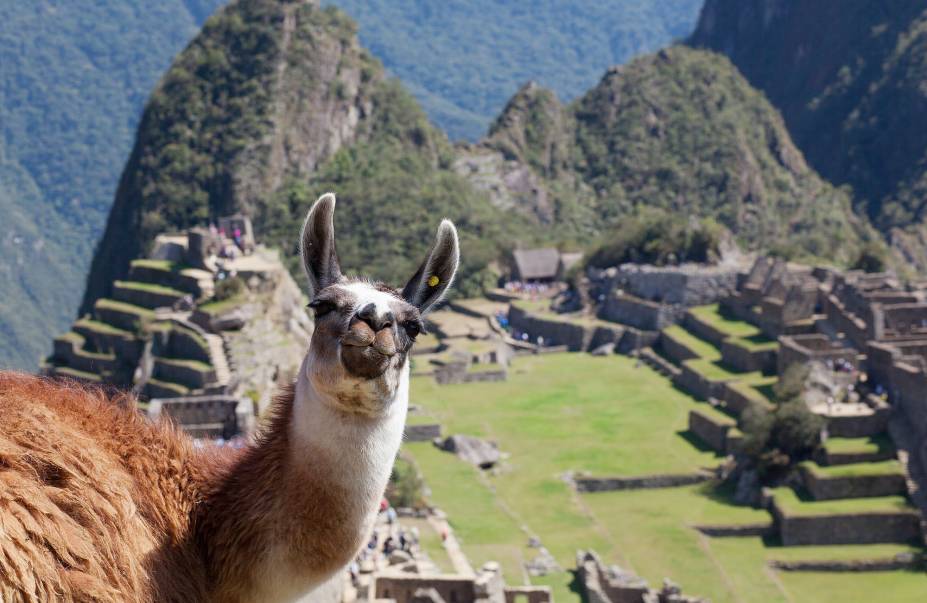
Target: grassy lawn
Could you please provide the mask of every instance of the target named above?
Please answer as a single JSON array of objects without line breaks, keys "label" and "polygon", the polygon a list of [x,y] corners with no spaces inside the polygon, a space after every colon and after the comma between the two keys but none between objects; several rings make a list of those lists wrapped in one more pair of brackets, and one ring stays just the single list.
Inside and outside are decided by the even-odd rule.
[{"label": "grassy lawn", "polygon": [[726,425],[730,427],[736,427],[737,423],[736,419],[721,410],[706,403],[701,405],[700,407],[691,411],[699,414],[718,425]]},{"label": "grassy lawn", "polygon": [[727,340],[751,352],[776,350],[778,347],[778,342],[767,338],[761,335],[746,338],[742,337],[732,337]]},{"label": "grassy lawn", "polygon": [[100,376],[96,374],[82,371],[69,367],[56,367],[55,370],[56,374],[77,379],[80,379],[92,382],[99,382],[102,380]]},{"label": "grassy lawn", "polygon": [[721,312],[720,306],[716,304],[696,307],[690,310],[694,316],[732,337],[743,338],[748,339],[753,338],[762,337],[761,331],[756,327],[744,321],[728,316]]},{"label": "grassy lawn", "polygon": [[184,292],[178,290],[173,288],[157,284],[134,281],[115,281],[114,286],[118,289],[126,289],[175,296],[179,298],[183,296]]},{"label": "grassy lawn", "polygon": [[[464,433],[496,440],[507,457],[498,475],[487,475],[426,443],[408,443],[403,448],[424,474],[432,503],[444,510],[474,567],[492,559],[499,562],[510,585],[526,582],[522,564],[537,553],[526,545],[530,536],[538,536],[565,570],[529,581],[552,586],[557,603],[580,600],[570,587],[576,549],[596,549],[608,563],[617,563],[638,572],[657,588],[665,576],[682,584],[685,592],[723,602],[878,600],[887,591],[900,600],[917,600],[915,593],[927,593],[927,580],[922,573],[888,572],[873,574],[789,574],[768,568],[769,559],[880,558],[911,550],[902,544],[849,547],[780,547],[756,537],[711,539],[694,530],[693,525],[767,523],[772,519],[766,511],[731,504],[728,493],[706,483],[682,488],[577,495],[561,478],[567,470],[619,476],[685,472],[718,463],[713,453],[693,447],[683,436],[689,410],[707,408],[671,386],[667,380],[627,357],[595,358],[581,353],[517,358],[506,382],[438,386],[429,378],[413,378],[411,400],[425,409],[415,420],[441,422],[445,434]],[[875,500],[900,505],[908,509],[902,497]],[[824,503],[804,503],[788,490],[800,507]]]},{"label": "grassy lawn", "polygon": [[130,266],[133,267],[146,268],[165,271],[172,271],[179,270],[181,266],[175,262],[167,260],[143,259],[136,259],[131,261]]},{"label": "grassy lawn", "polygon": [[895,496],[818,501],[802,500],[791,488],[781,487],[773,490],[776,505],[787,515],[794,516],[838,515],[851,514],[885,512],[914,512],[906,498],[901,496]]},{"label": "grassy lawn", "polygon": [[183,367],[200,372],[207,372],[213,370],[212,365],[198,360],[162,357],[156,357],[154,362],[167,365]]},{"label": "grassy lawn", "polygon": [[[474,566],[493,559],[500,562],[510,583],[522,583],[521,563],[537,553],[525,546],[529,535],[537,535],[565,569],[573,568],[576,548],[593,548],[606,555],[614,551],[585,505],[561,478],[566,471],[587,471],[593,474],[626,476],[656,473],[681,473],[718,464],[714,453],[696,448],[680,435],[686,428],[689,409],[705,407],[672,387],[665,378],[625,357],[596,358],[578,353],[519,357],[505,382],[439,386],[429,379],[413,379],[411,401],[424,407],[428,415],[442,424],[445,434],[462,433],[495,439],[509,456],[501,475],[488,477],[427,443],[405,445],[417,463],[432,491],[431,500],[446,511]],[[577,600],[568,588],[573,576],[565,571],[535,582],[552,584],[558,600]]]},{"label": "grassy lawn", "polygon": [[84,318],[77,321],[74,326],[86,329],[86,330],[102,334],[106,334],[119,336],[127,338],[133,337],[132,333],[100,321]]},{"label": "grassy lawn", "polygon": [[98,309],[107,309],[115,311],[134,315],[142,319],[150,319],[154,317],[154,312],[148,309],[127,303],[105,298],[96,300],[95,307]]},{"label": "grassy lawn", "polygon": [[896,460],[881,461],[883,462],[860,463],[831,466],[820,466],[813,462],[804,462],[803,466],[809,468],[817,477],[829,478],[863,476],[882,475],[904,475],[904,471],[900,463]]},{"label": "grassy lawn", "polygon": [[224,300],[214,301],[201,305],[198,309],[211,315],[215,316],[235,308],[247,302],[246,296],[242,294],[243,295],[237,295]]},{"label": "grassy lawn", "polygon": [[885,433],[866,438],[843,438],[831,437],[822,445],[828,453],[837,453],[870,454],[894,450],[894,446],[889,436]]},{"label": "grassy lawn", "polygon": [[727,368],[718,361],[701,358],[686,360],[684,364],[703,377],[712,381],[721,381],[736,380],[743,377],[744,373],[735,372]]},{"label": "grassy lawn", "polygon": [[574,313],[562,314],[550,310],[550,305],[551,301],[548,298],[539,300],[515,300],[511,304],[539,318],[569,324],[574,324],[587,327],[592,327],[601,326],[610,328],[614,328],[617,324],[599,319],[594,316],[590,315]]},{"label": "grassy lawn", "polygon": [[419,534],[419,545],[433,563],[438,567],[441,572],[449,573],[453,573],[454,569],[440,536],[426,519],[414,518],[402,518],[400,523],[405,527],[410,529],[413,528],[417,529]]},{"label": "grassy lawn", "polygon": [[720,360],[721,356],[720,350],[709,342],[701,339],[692,334],[679,325],[673,325],[663,330],[662,334],[683,345],[701,358],[706,360],[713,361]]}]

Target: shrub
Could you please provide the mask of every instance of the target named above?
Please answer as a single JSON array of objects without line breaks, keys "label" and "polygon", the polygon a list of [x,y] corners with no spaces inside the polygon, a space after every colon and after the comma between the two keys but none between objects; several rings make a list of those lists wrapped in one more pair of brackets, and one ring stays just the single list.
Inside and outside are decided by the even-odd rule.
[{"label": "shrub", "polygon": [[806,365],[796,364],[791,364],[784,372],[773,388],[774,395],[777,402],[786,402],[792,400],[801,396],[810,371]]},{"label": "shrub", "polygon": [[874,241],[869,241],[861,248],[858,256],[851,266],[854,269],[862,270],[868,273],[882,272],[886,269],[887,259],[887,255],[885,247]]},{"label": "shrub", "polygon": [[245,288],[245,284],[241,278],[237,277],[232,277],[221,280],[216,283],[214,297],[214,301],[221,301],[233,298],[244,292]]},{"label": "shrub", "polygon": [[650,263],[660,265],[689,261],[696,262],[716,261],[722,229],[717,223],[710,219],[695,220],[679,214],[672,214],[662,210],[651,209],[624,220],[619,228],[612,230],[590,254],[587,265],[599,268],[605,268],[629,262]]},{"label": "shrub", "polygon": [[400,457],[396,462],[392,471],[386,493],[386,497],[393,507],[420,507],[424,505],[423,495],[424,489],[424,483],[416,467],[407,459]]}]

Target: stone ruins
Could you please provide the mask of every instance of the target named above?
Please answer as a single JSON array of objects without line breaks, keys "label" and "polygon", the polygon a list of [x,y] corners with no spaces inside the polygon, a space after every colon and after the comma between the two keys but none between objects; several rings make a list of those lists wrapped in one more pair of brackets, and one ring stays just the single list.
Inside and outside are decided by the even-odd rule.
[{"label": "stone ruins", "polygon": [[278,259],[276,253],[255,245],[250,220],[240,215],[219,219],[219,228],[194,228],[178,235],[162,235],[156,238],[150,257],[133,260],[126,280],[114,282],[111,297],[97,300],[93,313],[77,320],[70,331],[54,340],[53,352],[42,366],[45,374],[129,388],[141,396],[141,408],[153,416],[168,414],[194,436],[229,439],[251,430],[256,414],[269,404],[275,385],[294,374],[313,327],[305,313],[302,293]]}]

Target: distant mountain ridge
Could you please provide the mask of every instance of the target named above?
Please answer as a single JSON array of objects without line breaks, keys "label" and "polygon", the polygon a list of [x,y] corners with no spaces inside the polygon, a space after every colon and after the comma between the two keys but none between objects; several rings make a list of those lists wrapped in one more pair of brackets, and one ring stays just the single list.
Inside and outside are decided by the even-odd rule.
[{"label": "distant mountain ridge", "polygon": [[[595,236],[620,225],[622,219],[646,208],[713,219],[732,231],[745,249],[777,249],[786,255],[825,258],[844,263],[853,262],[864,242],[876,234],[852,212],[847,195],[827,183],[810,168],[792,141],[778,113],[759,92],[750,86],[725,57],[677,45],[634,60],[624,66],[609,69],[597,86],[569,105],[562,106],[553,93],[533,84],[524,87],[514,96],[480,145],[466,149],[471,163],[499,166],[498,186],[489,188],[497,198],[520,199],[514,206],[549,223],[574,230],[578,237]],[[479,185],[493,180],[485,171],[474,180]],[[502,156],[492,161],[492,152]]]},{"label": "distant mountain ridge", "polygon": [[652,52],[691,33],[703,0],[604,0],[597,2],[578,2],[574,0],[551,0],[531,3],[482,0],[325,0],[325,4],[337,5],[358,22],[360,39],[411,91],[431,119],[453,139],[474,141],[485,135],[487,128],[514,90],[527,80],[535,80],[570,101],[595,83],[604,69],[643,53]]},{"label": "distant mountain ridge", "polygon": [[921,270],[927,269],[927,123],[927,17],[927,6],[920,0],[899,0],[890,3],[856,0],[845,2],[804,2],[797,0],[707,0],[690,43],[727,54],[752,84],[763,90],[782,112],[789,129],[812,165],[835,183],[852,185],[860,210],[868,215],[903,257]]},{"label": "distant mountain ridge", "polygon": [[131,145],[136,117],[148,93],[175,53],[181,49],[209,13],[225,0],[152,0],[145,2],[113,2],[106,0],[33,0],[0,3],[0,215],[0,279],[0,367],[33,368],[48,351],[48,339],[73,320],[93,247],[108,212],[120,168]]},{"label": "distant mountain ridge", "polygon": [[428,216],[445,215],[458,222],[464,253],[459,290],[472,294],[493,281],[492,262],[516,243],[586,246],[643,209],[712,218],[733,232],[747,248],[776,248],[787,254],[849,263],[872,232],[852,214],[847,196],[818,177],[791,141],[776,110],[720,55],[676,46],[608,70],[597,86],[568,106],[537,84],[525,86],[512,98],[480,144],[452,146],[443,133],[432,126],[414,99],[358,42],[356,25],[341,10],[307,1],[236,0],[209,19],[200,34],[176,60],[149,100],[88,280],[84,309],[109,293],[113,280],[125,277],[130,257],[143,254],[156,233],[204,223],[237,210],[252,215],[260,239],[281,248],[296,272],[296,228],[311,200],[327,189],[339,194],[339,252],[347,270],[363,271],[396,284],[411,273],[432,232]]}]

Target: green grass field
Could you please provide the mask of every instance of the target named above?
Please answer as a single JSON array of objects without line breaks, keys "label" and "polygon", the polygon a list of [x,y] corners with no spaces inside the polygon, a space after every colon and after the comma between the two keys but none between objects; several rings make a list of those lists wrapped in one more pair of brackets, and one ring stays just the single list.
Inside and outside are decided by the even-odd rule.
[{"label": "green grass field", "polygon": [[710,361],[715,361],[720,360],[721,356],[720,350],[710,343],[695,336],[679,325],[673,325],[663,330],[662,335],[668,337],[687,348],[701,358]]},{"label": "green grass field", "polygon": [[905,497],[899,496],[893,496],[816,501],[803,499],[790,488],[786,487],[781,487],[773,490],[775,503],[787,516],[804,516],[837,515],[860,513],[905,512],[915,511]]},{"label": "green grass field", "polygon": [[831,466],[820,466],[815,463],[809,461],[802,464],[812,471],[817,477],[828,478],[882,475],[904,475],[904,470],[901,464],[896,460],[889,460],[879,462],[859,463]]},{"label": "green grass field", "polygon": [[693,315],[731,337],[750,339],[757,341],[761,341],[762,335],[758,328],[744,321],[728,316],[722,312],[718,304],[695,307],[690,310]]},{"label": "green grass field", "polygon": [[[567,470],[619,476],[685,472],[718,464],[717,456],[692,444],[685,434],[688,411],[706,406],[675,389],[662,376],[624,356],[597,358],[579,353],[517,358],[506,382],[439,386],[426,378],[413,379],[411,401],[425,408],[426,416],[441,423],[445,434],[463,433],[496,440],[507,457],[497,475],[485,474],[424,442],[404,446],[426,478],[431,502],[444,510],[474,567],[490,560],[499,561],[509,584],[526,582],[522,564],[537,552],[527,547],[528,537],[538,536],[565,570],[530,582],[552,585],[557,602],[580,600],[570,588],[576,549],[596,549],[609,563],[618,563],[641,574],[656,587],[667,576],[683,585],[685,592],[720,602],[877,600],[889,590],[900,601],[922,600],[927,593],[927,577],[920,573],[894,572],[832,576],[827,574],[788,575],[768,568],[767,561],[793,554],[792,548],[776,547],[757,537],[711,539],[694,529],[692,525],[766,523],[772,519],[766,511],[732,505],[728,493],[710,485],[578,495],[562,479]],[[825,558],[826,551],[807,550],[815,558]],[[884,556],[884,551],[874,547],[873,557]],[[840,598],[850,592],[860,599]]]},{"label": "green grass field", "polygon": [[864,438],[842,438],[832,437],[827,439],[822,446],[830,453],[872,454],[895,449],[889,436],[883,433],[875,436]]}]

